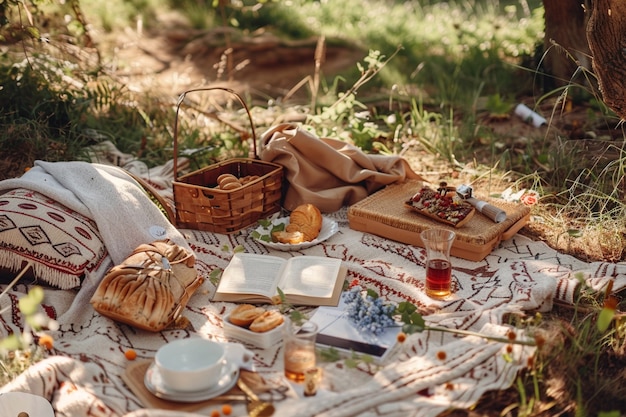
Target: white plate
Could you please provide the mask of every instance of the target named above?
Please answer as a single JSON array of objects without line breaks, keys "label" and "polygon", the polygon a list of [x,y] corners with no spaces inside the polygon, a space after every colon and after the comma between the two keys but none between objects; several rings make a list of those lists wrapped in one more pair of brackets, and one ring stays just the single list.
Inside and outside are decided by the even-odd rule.
[{"label": "white plate", "polygon": [[[290,244],[267,241],[263,239],[255,237],[254,239],[261,244],[267,247],[278,250],[285,251],[304,249],[318,244],[326,240],[338,232],[338,224],[334,221],[323,217],[321,230],[317,238],[312,241],[304,242],[297,244]],[[289,217],[283,217],[271,221],[271,225],[267,226],[258,226],[255,230],[259,235],[271,238],[271,231],[274,226],[282,224],[288,225],[289,221]]]},{"label": "white plate", "polygon": [[196,402],[208,400],[228,392],[237,382],[239,375],[239,366],[235,363],[227,363],[224,367],[220,378],[217,384],[207,390],[197,391],[178,391],[165,386],[163,382],[156,366],[153,361],[146,372],[144,379],[144,384],[149,391],[157,397],[167,400],[182,402]]},{"label": "white plate", "polygon": [[4,393],[0,393],[0,416],[19,416],[21,415],[43,417],[54,417],[54,411],[50,402],[43,397],[29,393],[19,392],[8,392]]}]

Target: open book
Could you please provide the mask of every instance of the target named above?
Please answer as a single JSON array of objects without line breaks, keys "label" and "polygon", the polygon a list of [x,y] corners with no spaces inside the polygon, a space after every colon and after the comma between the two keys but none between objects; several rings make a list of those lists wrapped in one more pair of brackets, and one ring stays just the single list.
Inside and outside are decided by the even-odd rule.
[{"label": "open book", "polygon": [[376,363],[383,363],[390,354],[394,351],[397,344],[397,336],[401,329],[401,325],[386,328],[380,335],[366,334],[358,330],[347,317],[346,308],[342,298],[337,307],[321,307],[316,310],[309,320],[318,324],[318,333],[316,339],[316,345],[323,347],[331,347],[347,354],[348,356],[353,353],[371,356]]},{"label": "open book", "polygon": [[295,305],[328,306],[337,306],[343,287],[344,279],[347,272],[340,259],[327,257],[313,256],[298,256],[287,259],[275,256],[246,253],[236,253],[232,258],[228,266],[224,269],[213,300],[218,301],[258,303],[270,303],[272,297],[278,294],[277,287],[285,294],[286,302]]}]

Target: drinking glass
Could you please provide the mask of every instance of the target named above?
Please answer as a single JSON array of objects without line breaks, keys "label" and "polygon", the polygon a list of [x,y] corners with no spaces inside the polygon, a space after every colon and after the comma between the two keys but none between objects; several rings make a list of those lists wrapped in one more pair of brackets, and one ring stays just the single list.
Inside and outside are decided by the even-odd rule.
[{"label": "drinking glass", "polygon": [[316,368],[316,354],[315,349],[318,330],[317,324],[309,321],[305,322],[300,326],[295,325],[291,320],[287,319],[284,328],[284,335],[283,339],[284,347],[284,366],[285,376],[291,380],[297,382],[304,382],[307,370]]},{"label": "drinking glass", "polygon": [[450,251],[456,235],[454,232],[446,229],[435,228],[422,231],[420,236],[427,253],[426,270],[426,281],[425,283],[426,293],[429,297],[439,299],[445,298],[451,294],[451,266]]}]

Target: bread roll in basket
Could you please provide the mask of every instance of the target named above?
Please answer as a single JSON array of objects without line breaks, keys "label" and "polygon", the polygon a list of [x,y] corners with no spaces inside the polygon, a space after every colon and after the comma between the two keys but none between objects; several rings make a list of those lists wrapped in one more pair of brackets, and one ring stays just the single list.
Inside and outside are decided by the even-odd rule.
[{"label": "bread roll in basket", "polygon": [[103,315],[118,321],[149,331],[159,331],[165,328],[179,317],[191,296],[204,280],[197,273],[194,254],[186,249],[168,240],[139,245],[123,263],[111,268],[100,283],[90,301],[96,311]]}]

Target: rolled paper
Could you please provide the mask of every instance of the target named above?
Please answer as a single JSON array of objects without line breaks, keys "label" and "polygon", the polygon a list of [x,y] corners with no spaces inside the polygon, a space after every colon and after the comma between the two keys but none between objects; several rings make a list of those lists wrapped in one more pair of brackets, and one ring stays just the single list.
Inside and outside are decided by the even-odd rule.
[{"label": "rolled paper", "polygon": [[514,113],[525,121],[532,123],[534,127],[539,127],[542,125],[547,123],[547,120],[535,112],[525,105],[520,103],[516,107]]},{"label": "rolled paper", "polygon": [[505,220],[507,216],[505,211],[486,202],[472,197],[466,199],[469,203],[473,205],[478,211],[485,215],[492,220],[497,223],[501,223]]}]

